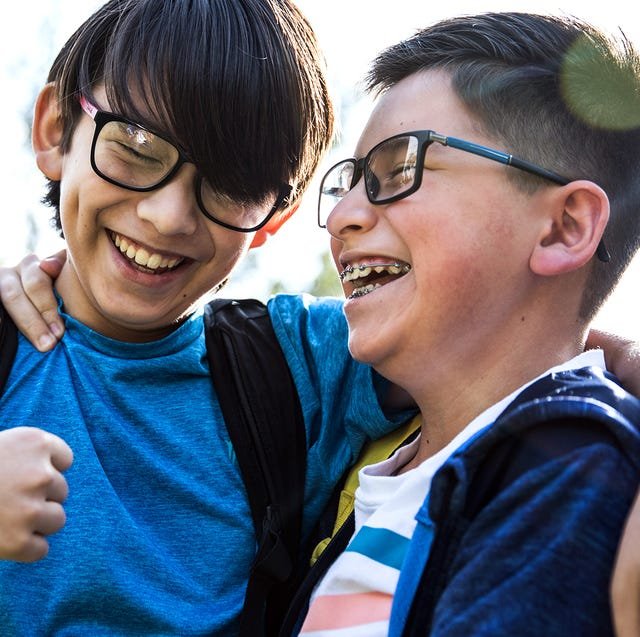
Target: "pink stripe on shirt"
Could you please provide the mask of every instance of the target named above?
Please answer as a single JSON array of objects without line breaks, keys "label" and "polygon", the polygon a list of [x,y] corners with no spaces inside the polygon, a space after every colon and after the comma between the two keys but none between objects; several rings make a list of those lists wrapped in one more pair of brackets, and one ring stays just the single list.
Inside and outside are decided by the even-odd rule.
[{"label": "pink stripe on shirt", "polygon": [[381,592],[370,592],[368,593],[318,596],[311,604],[300,634],[313,631],[337,629],[359,625],[364,625],[380,621],[389,620],[392,603],[392,596]]}]

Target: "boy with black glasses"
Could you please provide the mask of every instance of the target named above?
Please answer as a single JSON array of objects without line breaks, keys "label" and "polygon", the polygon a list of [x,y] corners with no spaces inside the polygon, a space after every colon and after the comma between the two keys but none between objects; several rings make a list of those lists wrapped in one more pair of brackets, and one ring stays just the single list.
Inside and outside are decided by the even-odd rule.
[{"label": "boy with black glasses", "polygon": [[368,76],[369,86],[380,97],[356,147],[355,158],[341,161],[326,174],[321,189],[318,221],[330,231],[333,256],[343,283],[351,353],[410,394],[421,410],[422,435],[389,459],[361,470],[352,534],[346,534],[345,549],[325,572],[312,573],[300,597],[291,609],[289,630],[316,637],[336,635],[519,635],[612,635],[608,586],[618,539],[640,478],[640,402],[625,392],[606,370],[601,351],[583,351],[588,324],[614,286],[640,243],[640,58],[628,40],[618,44],[579,20],[513,13],[458,17],[429,27],[378,55]]},{"label": "boy with black glasses", "polygon": [[[256,542],[247,495],[211,382],[200,304],[221,286],[249,249],[260,245],[292,214],[332,136],[333,115],[314,32],[290,0],[111,0],[86,21],[61,49],[34,109],[33,144],[39,168],[49,180],[47,198],[69,254],[55,287],[66,330],[62,344],[44,355],[22,338],[0,401],[3,459],[12,452],[19,462],[4,465],[2,493],[17,495],[13,500],[1,498],[0,537],[3,558],[37,562],[31,565],[0,561],[0,622],[2,635],[235,635]],[[303,535],[367,437],[380,435],[393,426],[380,411],[370,369],[351,360],[346,347],[346,326],[339,301],[282,296],[271,301],[268,311],[300,395],[308,448]],[[64,525],[68,521],[49,549],[46,537]]]}]

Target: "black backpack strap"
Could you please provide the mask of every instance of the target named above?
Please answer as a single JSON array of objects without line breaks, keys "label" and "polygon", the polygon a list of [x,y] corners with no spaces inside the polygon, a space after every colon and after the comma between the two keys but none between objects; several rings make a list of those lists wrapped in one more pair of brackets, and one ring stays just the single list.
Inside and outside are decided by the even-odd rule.
[{"label": "black backpack strap", "polygon": [[234,448],[248,496],[258,543],[257,552],[248,583],[240,625],[240,634],[253,637],[276,633],[286,606],[288,580],[300,553],[301,527],[306,469],[306,435],[300,402],[289,368],[274,332],[266,306],[261,301],[216,299],[205,308],[206,343],[210,369],[229,435]]},{"label": "black backpack strap", "polygon": [[0,306],[0,394],[5,385],[12,367],[17,349],[17,328],[1,303]]}]

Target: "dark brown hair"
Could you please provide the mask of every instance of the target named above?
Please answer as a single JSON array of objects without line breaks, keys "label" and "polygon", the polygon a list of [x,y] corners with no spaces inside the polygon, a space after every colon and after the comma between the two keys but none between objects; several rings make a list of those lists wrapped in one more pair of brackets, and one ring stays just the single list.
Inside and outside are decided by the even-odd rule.
[{"label": "dark brown hair", "polygon": [[[89,99],[95,86],[104,84],[111,109],[163,134],[185,153],[217,191],[241,203],[261,203],[276,192],[283,182],[294,186],[289,202],[295,202],[306,188],[332,137],[334,118],[324,73],[324,63],[314,32],[294,3],[288,0],[111,0],[94,13],[69,39],[56,58],[48,77],[56,86],[64,128],[62,150],[67,151],[81,111],[76,100],[80,93]],[[56,226],[61,233],[59,210],[60,182],[50,182],[45,202],[54,207]]]}]

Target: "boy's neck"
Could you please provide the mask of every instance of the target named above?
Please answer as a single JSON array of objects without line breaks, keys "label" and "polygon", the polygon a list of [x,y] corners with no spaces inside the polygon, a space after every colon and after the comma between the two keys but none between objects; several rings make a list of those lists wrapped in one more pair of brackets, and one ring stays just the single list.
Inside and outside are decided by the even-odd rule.
[{"label": "boy's neck", "polygon": [[417,403],[423,417],[423,434],[417,456],[411,464],[416,465],[443,448],[478,415],[519,388],[553,367],[564,363],[581,353],[584,348],[584,331],[575,329],[563,332],[559,326],[546,324],[535,330],[523,330],[517,338],[497,334],[489,341],[470,343],[449,343],[448,351],[422,353],[414,356],[401,367],[379,371],[407,391]]}]

